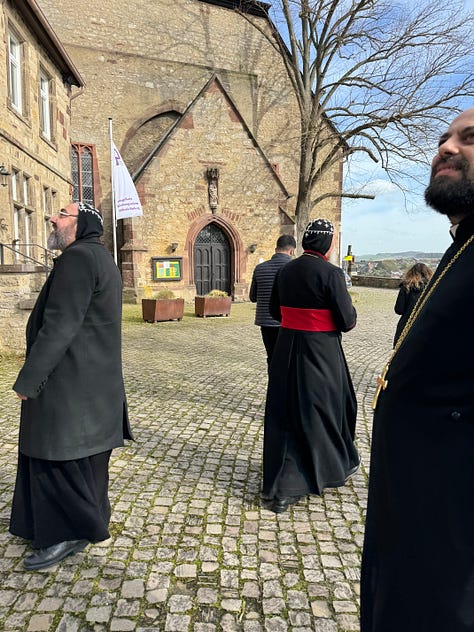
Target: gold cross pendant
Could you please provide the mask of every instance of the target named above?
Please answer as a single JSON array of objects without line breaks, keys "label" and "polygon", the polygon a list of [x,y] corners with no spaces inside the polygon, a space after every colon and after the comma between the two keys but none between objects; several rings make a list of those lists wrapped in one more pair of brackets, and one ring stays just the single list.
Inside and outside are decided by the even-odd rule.
[{"label": "gold cross pendant", "polygon": [[385,390],[388,384],[388,380],[385,379],[390,365],[390,360],[385,366],[381,374],[376,379],[377,383],[377,387],[372,404],[372,410],[376,411],[375,410],[377,406],[379,396],[382,390]]}]

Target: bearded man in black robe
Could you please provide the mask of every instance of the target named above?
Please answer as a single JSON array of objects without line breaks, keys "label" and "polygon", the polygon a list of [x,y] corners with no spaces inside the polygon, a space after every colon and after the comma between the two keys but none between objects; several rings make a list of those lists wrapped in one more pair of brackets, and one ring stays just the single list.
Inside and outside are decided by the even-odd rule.
[{"label": "bearded man in black robe", "polygon": [[438,152],[433,161],[430,183],[425,193],[427,204],[450,218],[453,240],[399,338],[389,363],[378,380],[380,392],[375,407],[367,516],[362,565],[361,602],[361,632],[472,632],[474,628],[474,236],[474,109],[469,109],[456,118],[440,140]]},{"label": "bearded man in black robe", "polygon": [[354,444],[356,416],[356,399],[341,343],[341,332],[347,332],[356,325],[356,313],[347,290],[343,271],[327,260],[333,241],[334,227],[327,219],[316,219],[307,226],[302,241],[303,255],[288,263],[277,272],[270,301],[270,314],[281,324],[272,361],[270,365],[264,429],[263,476],[263,499],[270,502],[269,509],[280,514],[305,495],[312,494],[320,495],[324,489],[342,486],[359,465],[359,457]]},{"label": "bearded man in black robe", "polygon": [[122,289],[121,276],[110,254],[98,240],[103,232],[101,215],[94,207],[83,203],[72,203],[51,218],[53,228],[47,247],[62,251],[39,296],[28,322],[26,359],[13,388],[22,402],[19,438],[19,459],[9,532],[31,542],[36,551],[24,560],[26,570],[46,568],[83,549],[90,543],[109,538],[108,464],[112,448],[123,446],[124,438],[131,438],[122,373],[121,350],[121,323]]}]

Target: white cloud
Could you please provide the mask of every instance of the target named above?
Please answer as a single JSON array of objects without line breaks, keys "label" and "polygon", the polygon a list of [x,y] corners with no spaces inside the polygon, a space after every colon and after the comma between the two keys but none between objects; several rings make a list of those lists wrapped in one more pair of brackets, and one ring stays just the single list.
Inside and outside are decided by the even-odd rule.
[{"label": "white cloud", "polygon": [[367,182],[365,185],[363,185],[359,192],[360,193],[372,195],[379,195],[392,192],[399,190],[397,186],[393,183],[388,180],[386,180],[379,178]]},{"label": "white cloud", "polygon": [[421,199],[418,207],[410,212],[405,209],[405,201],[402,192],[390,190],[377,196],[375,200],[360,200],[343,203],[342,226],[342,254],[346,253],[348,244],[352,245],[352,250],[355,255],[374,254],[381,252],[401,252],[409,250],[414,250],[426,252],[443,252],[449,246],[451,239],[449,233],[449,220],[445,217],[426,207]]},{"label": "white cloud", "polygon": [[358,200],[342,199],[342,254],[346,253],[349,243],[355,255],[372,254],[383,252],[401,252],[411,250],[427,252],[444,252],[451,241],[449,233],[449,220],[430,209],[424,203],[423,194],[424,188],[429,179],[429,166],[423,169],[416,165],[401,164],[403,173],[411,173],[415,179],[400,175],[400,182],[404,188],[404,192],[395,184],[389,180],[379,165],[374,165],[362,156],[360,160],[353,160],[346,173],[344,190],[368,193],[376,196],[374,200]]}]

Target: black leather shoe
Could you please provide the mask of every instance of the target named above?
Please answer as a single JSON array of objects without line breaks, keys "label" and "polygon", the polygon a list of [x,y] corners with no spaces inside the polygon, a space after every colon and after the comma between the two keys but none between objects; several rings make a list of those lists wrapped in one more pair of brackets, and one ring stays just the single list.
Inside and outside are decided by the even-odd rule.
[{"label": "black leather shoe", "polygon": [[65,541],[46,548],[40,549],[35,553],[26,558],[23,563],[26,570],[37,570],[55,565],[67,557],[75,554],[81,551],[89,544],[89,540],[73,540],[71,541]]},{"label": "black leather shoe", "polygon": [[270,507],[271,510],[276,513],[282,513],[286,511],[290,505],[297,503],[301,498],[301,496],[295,496],[291,497],[276,497]]}]

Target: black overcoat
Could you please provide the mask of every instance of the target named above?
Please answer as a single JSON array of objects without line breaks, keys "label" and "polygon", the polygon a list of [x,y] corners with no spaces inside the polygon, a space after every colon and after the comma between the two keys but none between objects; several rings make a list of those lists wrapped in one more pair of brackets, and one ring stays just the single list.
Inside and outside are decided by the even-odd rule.
[{"label": "black overcoat", "polygon": [[[374,418],[367,518],[362,568],[361,603],[361,631],[369,632],[472,632],[474,628],[474,268],[474,242],[459,257],[441,279],[392,361],[387,375],[388,385],[380,396]],[[461,247],[474,232],[474,216],[459,224],[454,242],[444,256],[427,290],[434,284]]]},{"label": "black overcoat", "polygon": [[394,339],[394,345],[395,345],[408,319],[426,284],[425,283],[416,288],[410,288],[409,290],[402,284],[398,293],[394,308],[394,311],[401,316],[397,324]]},{"label": "black overcoat", "polygon": [[[350,330],[356,323],[356,313],[347,290],[342,270],[317,256],[303,255],[283,266],[277,274],[271,297],[270,310],[274,319],[281,320],[281,307],[298,308],[310,310],[330,310],[336,329],[332,331],[307,331],[281,327],[270,367],[265,416],[263,468],[263,492],[266,496],[320,494],[324,488],[342,486],[349,475],[358,467],[359,459],[353,440],[356,420],[356,399],[341,343],[341,332]],[[284,470],[285,460],[290,452],[301,474],[290,481]],[[298,489],[287,487],[291,485],[299,485]]]},{"label": "black overcoat", "polygon": [[27,325],[27,357],[13,388],[17,392],[28,397],[22,404],[19,443],[20,452],[28,456],[48,460],[73,460],[100,453],[122,445],[124,438],[131,438],[122,372],[121,353],[121,321],[122,289],[121,276],[110,254],[95,236],[74,241],[58,258],[38,298]]}]

